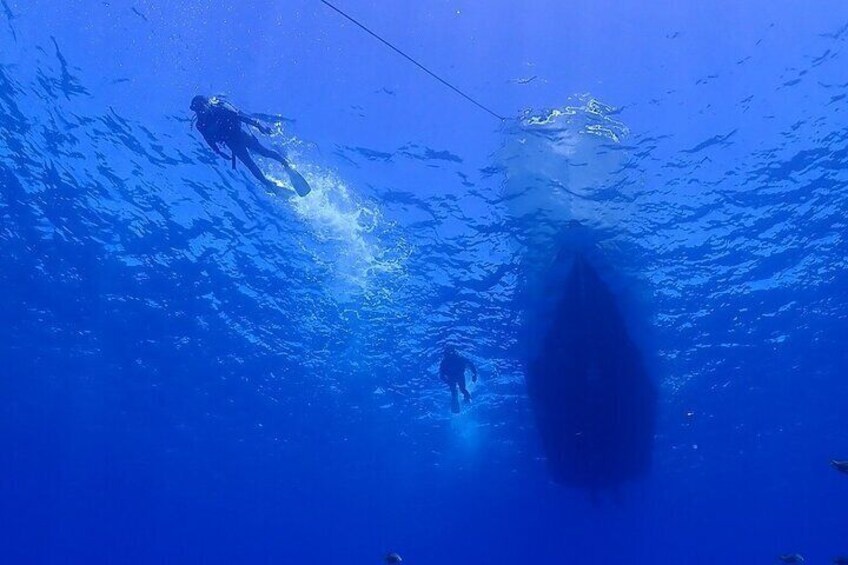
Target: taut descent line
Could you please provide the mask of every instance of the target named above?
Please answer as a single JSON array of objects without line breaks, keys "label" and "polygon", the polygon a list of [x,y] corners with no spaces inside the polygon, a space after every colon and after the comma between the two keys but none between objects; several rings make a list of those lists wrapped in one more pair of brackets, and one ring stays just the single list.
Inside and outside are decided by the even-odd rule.
[{"label": "taut descent line", "polygon": [[436,74],[391,43],[383,38],[363,24],[334,5],[326,0],[319,0],[324,4],[354,24],[413,64],[432,77],[479,108],[502,121],[507,119],[479,102]]}]

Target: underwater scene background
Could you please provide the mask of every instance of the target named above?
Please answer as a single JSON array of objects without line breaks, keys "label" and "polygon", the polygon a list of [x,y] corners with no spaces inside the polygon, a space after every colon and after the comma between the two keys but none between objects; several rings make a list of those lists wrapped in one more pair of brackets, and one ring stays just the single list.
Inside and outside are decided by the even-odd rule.
[{"label": "underwater scene background", "polygon": [[[848,5],[843,2],[559,2],[338,0],[338,6],[506,120],[499,120],[445,87],[319,1],[0,0],[0,562],[15,563],[379,563],[392,550],[410,564],[614,563],[768,563],[797,552],[815,564],[848,554],[848,479],[828,463],[848,458],[848,270],[845,214],[848,209]],[[528,389],[528,369],[546,346],[537,322],[548,319],[575,255],[587,260],[614,299],[625,331],[656,397],[638,435],[646,465],[610,484],[570,484],[557,478],[539,410],[553,389]],[[219,94],[275,127],[264,142],[284,152],[313,189],[305,198],[292,194],[281,165],[258,158],[261,168],[283,188],[270,190],[215,156],[192,127],[189,103],[195,94]],[[452,343],[480,369],[471,404],[452,414],[449,390],[438,378],[442,350]],[[570,322],[599,318],[583,307],[562,314]],[[624,440],[604,447],[608,455],[633,447]]]}]

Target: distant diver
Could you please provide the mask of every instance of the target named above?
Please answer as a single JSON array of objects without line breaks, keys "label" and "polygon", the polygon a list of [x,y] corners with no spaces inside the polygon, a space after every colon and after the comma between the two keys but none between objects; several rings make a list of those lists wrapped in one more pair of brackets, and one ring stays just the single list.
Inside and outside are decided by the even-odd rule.
[{"label": "distant diver", "polygon": [[385,556],[384,560],[387,565],[393,565],[402,563],[403,560],[399,554],[394,552],[391,552]]},{"label": "distant diver", "polygon": [[450,387],[451,393],[451,411],[454,413],[460,413],[460,406],[458,398],[458,390],[462,393],[466,404],[471,403],[471,396],[466,387],[466,381],[465,374],[466,370],[472,370],[472,382],[476,382],[478,377],[477,368],[472,362],[459,354],[454,346],[449,346],[445,348],[444,355],[441,362],[439,372],[441,380]]},{"label": "distant diver", "polygon": [[848,460],[831,460],[831,466],[835,468],[839,472],[848,474]]},{"label": "distant diver", "polygon": [[784,563],[793,564],[804,563],[805,561],[804,557],[801,554],[796,553],[792,554],[784,554],[779,556],[779,560]]},{"label": "distant diver", "polygon": [[[196,113],[196,127],[212,150],[221,157],[230,160],[235,170],[237,157],[258,180],[268,187],[273,187],[277,185],[261,171],[252,158],[251,151],[279,162],[287,172],[293,186],[300,196],[306,196],[310,191],[310,187],[303,177],[293,169],[286,159],[276,151],[264,147],[252,133],[243,129],[240,124],[244,123],[256,128],[265,135],[271,134],[273,129],[245,114],[228,102],[218,97],[209,97],[198,95],[192,99],[190,109]],[[227,155],[219,148],[222,143],[231,150],[231,155]]]}]

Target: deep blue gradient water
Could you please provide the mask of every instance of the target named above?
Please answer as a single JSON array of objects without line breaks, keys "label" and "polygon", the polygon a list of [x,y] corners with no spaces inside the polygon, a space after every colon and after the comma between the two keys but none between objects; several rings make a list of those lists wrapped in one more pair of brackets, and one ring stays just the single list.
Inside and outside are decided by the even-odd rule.
[{"label": "deep blue gradient water", "polygon": [[[848,5],[843,2],[560,2],[339,0],[337,4],[508,119],[503,123],[463,100],[316,1],[0,0],[0,563],[380,563],[386,551],[398,551],[409,564],[618,563],[645,564],[771,563],[782,553],[801,552],[811,564],[848,553],[848,478],[829,467],[830,458],[848,458],[848,221]],[[651,471],[607,497],[553,483],[545,463],[524,381],[526,300],[554,253],[564,245],[595,257],[614,292],[659,392]],[[241,167],[235,172],[209,152],[190,123],[189,100],[197,93],[222,93],[243,109],[281,117],[270,143],[285,151],[314,188],[309,197],[268,193]],[[455,417],[436,371],[444,343],[455,342],[481,369],[471,407]],[[267,173],[286,182],[278,164],[261,162]]]}]

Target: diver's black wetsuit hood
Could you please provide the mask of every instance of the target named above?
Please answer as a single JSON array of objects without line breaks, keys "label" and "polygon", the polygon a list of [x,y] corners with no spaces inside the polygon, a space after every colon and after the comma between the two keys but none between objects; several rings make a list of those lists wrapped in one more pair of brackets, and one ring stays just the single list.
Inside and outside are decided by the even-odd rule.
[{"label": "diver's black wetsuit hood", "polygon": [[209,105],[209,100],[206,96],[198,95],[193,97],[190,105],[190,110],[197,112],[201,110]]}]

